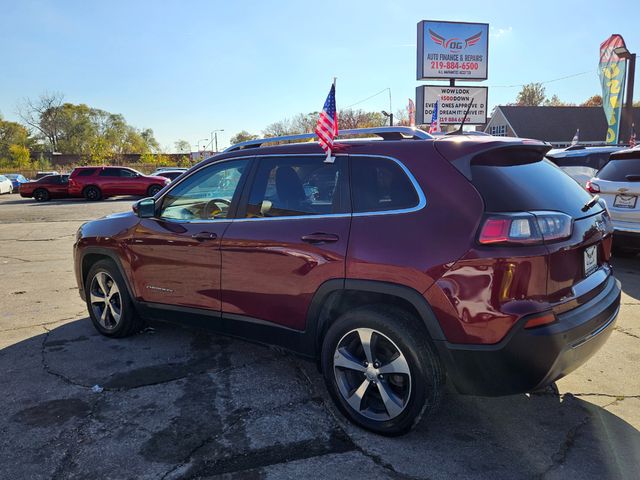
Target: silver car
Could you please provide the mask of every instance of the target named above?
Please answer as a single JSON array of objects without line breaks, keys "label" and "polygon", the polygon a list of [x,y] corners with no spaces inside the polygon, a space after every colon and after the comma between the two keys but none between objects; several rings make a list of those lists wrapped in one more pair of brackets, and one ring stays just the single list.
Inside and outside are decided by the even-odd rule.
[{"label": "silver car", "polygon": [[640,148],[634,148],[612,153],[609,161],[587,184],[587,191],[598,195],[606,202],[614,227],[614,250],[619,254],[635,254],[640,252],[640,203],[638,199],[640,195]]}]

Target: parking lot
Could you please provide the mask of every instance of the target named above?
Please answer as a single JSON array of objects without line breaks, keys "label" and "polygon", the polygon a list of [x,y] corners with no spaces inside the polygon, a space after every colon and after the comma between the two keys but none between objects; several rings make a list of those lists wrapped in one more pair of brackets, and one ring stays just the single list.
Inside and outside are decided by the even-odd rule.
[{"label": "parking lot", "polygon": [[584,366],[557,384],[559,395],[552,392],[496,398],[461,396],[449,390],[438,413],[401,438],[383,438],[349,425],[332,406],[315,365],[278,350],[175,325],[155,323],[135,337],[119,340],[103,338],[92,327],[75,285],[71,249],[77,227],[86,220],[129,209],[132,199],[114,199],[93,203],[77,200],[62,200],[39,204],[12,194],[0,197],[0,393],[3,406],[0,422],[0,478],[194,478],[224,476],[231,478],[442,478],[638,478],[640,458],[640,259],[614,259],[614,267],[624,290],[618,323],[606,346]]}]

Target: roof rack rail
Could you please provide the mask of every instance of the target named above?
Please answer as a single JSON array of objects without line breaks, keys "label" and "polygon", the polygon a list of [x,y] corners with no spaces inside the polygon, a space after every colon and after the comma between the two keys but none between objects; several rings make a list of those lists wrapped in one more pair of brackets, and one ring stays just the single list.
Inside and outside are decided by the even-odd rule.
[{"label": "roof rack rail", "polygon": [[[338,137],[346,135],[374,135],[380,137],[384,140],[397,140],[408,139],[423,140],[432,139],[433,136],[423,131],[413,127],[398,126],[381,127],[341,130],[338,133]],[[250,148],[257,148],[267,143],[280,142],[290,142],[308,140],[316,137],[315,133],[300,134],[258,139],[242,142],[231,146],[223,151],[227,152]]]}]

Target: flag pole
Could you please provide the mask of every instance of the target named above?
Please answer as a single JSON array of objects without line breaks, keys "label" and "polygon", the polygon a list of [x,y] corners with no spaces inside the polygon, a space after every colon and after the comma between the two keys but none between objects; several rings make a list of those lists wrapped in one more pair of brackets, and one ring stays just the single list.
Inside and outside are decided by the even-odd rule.
[{"label": "flag pole", "polygon": [[[324,162],[325,163],[334,163],[335,159],[335,158],[332,157],[332,148],[329,148],[327,152],[327,156]],[[335,96],[335,89],[337,77],[333,77],[333,82],[334,94]],[[336,107],[336,112],[337,110],[337,105]]]}]

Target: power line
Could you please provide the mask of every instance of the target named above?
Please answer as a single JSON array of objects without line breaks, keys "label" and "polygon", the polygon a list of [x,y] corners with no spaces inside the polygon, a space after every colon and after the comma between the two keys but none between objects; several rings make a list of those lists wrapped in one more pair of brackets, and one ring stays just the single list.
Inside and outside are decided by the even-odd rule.
[{"label": "power line", "polygon": [[370,99],[375,97],[383,93],[389,91],[390,93],[390,88],[388,87],[364,99],[358,101],[344,108],[348,109],[352,107],[365,102]]},{"label": "power line", "polygon": [[[542,81],[538,82],[529,82],[534,83],[544,84],[551,83],[567,79],[576,77],[595,72],[595,70],[589,70],[565,76],[549,80]],[[515,84],[513,85],[490,85],[487,87],[494,88],[513,88],[522,87],[528,84]]]}]

